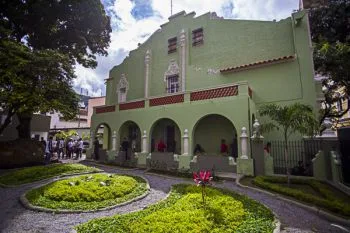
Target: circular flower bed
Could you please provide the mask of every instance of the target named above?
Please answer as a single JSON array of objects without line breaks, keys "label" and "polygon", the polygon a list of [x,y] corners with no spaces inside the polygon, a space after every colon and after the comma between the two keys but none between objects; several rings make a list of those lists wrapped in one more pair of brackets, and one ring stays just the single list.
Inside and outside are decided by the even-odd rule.
[{"label": "circular flower bed", "polygon": [[224,232],[231,232],[262,233],[273,232],[274,227],[274,215],[270,210],[261,204],[245,196],[239,195],[231,191],[213,188],[206,188],[205,196],[205,205],[202,199],[202,188],[191,185],[186,185],[182,184],[173,186],[170,196],[165,200],[149,207],[147,209],[137,212],[105,218],[95,219],[76,227],[77,232],[98,232],[149,233],[156,233],[160,232],[169,233],[176,232],[180,233],[215,232],[219,233]]},{"label": "circular flower bed", "polygon": [[113,206],[126,202],[138,197],[147,192],[149,188],[148,184],[144,179],[135,176],[104,174],[96,174],[92,175],[84,175],[57,181],[29,191],[25,196],[25,197],[32,206],[43,207],[47,209],[58,210],[65,210],[80,211],[95,210]]}]

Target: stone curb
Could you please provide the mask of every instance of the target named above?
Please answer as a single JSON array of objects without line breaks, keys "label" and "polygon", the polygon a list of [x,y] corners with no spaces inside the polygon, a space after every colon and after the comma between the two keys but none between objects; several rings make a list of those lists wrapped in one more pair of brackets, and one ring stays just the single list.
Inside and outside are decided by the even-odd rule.
[{"label": "stone curb", "polygon": [[70,177],[71,176],[84,175],[88,174],[103,173],[103,170],[99,170],[101,171],[95,171],[79,173],[75,173],[67,174],[67,173],[59,175],[60,176],[55,176],[47,178],[40,180],[34,181],[29,183],[25,183],[17,185],[8,185],[0,183],[0,187],[7,188],[15,188],[30,184],[36,183],[39,182],[44,182],[57,179]]},{"label": "stone curb", "polygon": [[[139,176],[134,176],[134,177],[138,177],[143,179],[146,183],[146,185],[147,191],[141,195],[134,198],[125,202],[99,209],[93,210],[69,210],[57,209],[53,209],[37,206],[32,205],[25,196],[29,191],[46,185],[53,182],[51,182],[37,186],[31,189],[20,196],[20,203],[26,208],[32,210],[50,213],[63,214],[71,214],[86,213],[90,213],[103,211],[108,210],[127,205],[133,202],[135,202],[144,198],[150,193],[150,187],[149,182],[145,177]],[[117,174],[120,175],[124,175],[131,176],[131,177],[134,175],[124,174]],[[66,178],[62,178],[54,181],[63,180]],[[100,173],[103,174],[110,174],[108,173]]]},{"label": "stone curb", "polygon": [[100,163],[95,162],[97,161],[91,160],[84,160],[91,164],[98,166],[102,166],[110,168],[115,168],[119,170],[131,171],[136,170],[141,170],[143,169],[137,168],[127,168],[116,165],[112,165]]},{"label": "stone curb", "polygon": [[238,176],[237,179],[236,184],[241,187],[244,188],[250,189],[259,192],[261,192],[274,197],[283,201],[285,201],[307,210],[316,214],[324,218],[329,221],[332,221],[340,223],[346,226],[350,226],[350,220],[339,217],[332,214],[323,210],[322,210],[315,206],[309,206],[305,204],[286,198],[279,194],[275,194],[258,188],[246,186],[241,184],[240,181],[244,176]]}]

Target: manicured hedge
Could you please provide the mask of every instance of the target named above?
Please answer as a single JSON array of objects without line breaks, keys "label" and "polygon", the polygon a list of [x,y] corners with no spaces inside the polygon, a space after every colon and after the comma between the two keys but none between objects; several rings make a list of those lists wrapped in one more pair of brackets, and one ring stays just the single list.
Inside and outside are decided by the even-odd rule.
[{"label": "manicured hedge", "polygon": [[148,189],[146,181],[139,177],[134,177],[123,175],[99,174],[92,175],[87,175],[79,176],[54,182],[36,189],[29,191],[25,196],[32,205],[57,210],[95,210],[110,206],[116,205],[132,199],[145,193]]},{"label": "manicured hedge", "polygon": [[263,233],[272,232],[274,228],[274,217],[271,211],[259,203],[245,196],[239,195],[230,191],[213,188],[207,188],[206,197],[206,207],[202,206],[201,188],[191,185],[180,184],[173,186],[170,196],[167,199],[140,211],[127,214],[95,219],[76,227],[77,232],[90,232],[137,233],[156,233],[160,232],[165,233],[171,233],[175,232],[180,233],[209,232],[219,233],[226,232],[251,233]]},{"label": "manicured hedge", "polygon": [[26,168],[21,169],[10,172],[0,177],[0,184],[11,185],[18,185],[28,183],[62,175],[67,175],[81,173],[94,172],[98,172],[102,170],[95,168],[79,164],[52,164],[45,166],[37,166]]},{"label": "manicured hedge", "polygon": [[317,206],[342,215],[346,216],[350,216],[350,201],[346,202],[340,199],[329,189],[327,185],[321,182],[316,180],[306,179],[301,179],[291,178],[291,184],[302,184],[311,186],[315,191],[319,192],[322,197],[315,196],[309,193],[306,193],[301,190],[291,188],[280,185],[281,184],[287,184],[287,177],[277,177],[257,176],[252,183],[262,188],[286,195],[308,203],[313,204]]}]

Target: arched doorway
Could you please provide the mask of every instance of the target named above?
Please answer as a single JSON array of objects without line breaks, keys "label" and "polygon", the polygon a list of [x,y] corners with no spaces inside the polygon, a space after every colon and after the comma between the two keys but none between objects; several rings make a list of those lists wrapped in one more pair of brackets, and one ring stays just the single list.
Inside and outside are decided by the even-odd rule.
[{"label": "arched doorway", "polygon": [[100,146],[100,148],[104,150],[110,150],[111,148],[111,130],[109,126],[105,123],[100,123],[96,128],[94,134],[96,138],[97,136]]},{"label": "arched doorway", "polygon": [[131,121],[127,121],[123,123],[123,124],[120,128],[119,132],[120,138],[120,143],[119,145],[123,148],[121,149],[126,149],[129,151],[137,152],[141,152],[141,132],[139,127],[135,122]]},{"label": "arched doorway", "polygon": [[235,157],[237,158],[238,154],[237,132],[234,126],[230,120],[223,116],[216,114],[212,114],[204,117],[199,120],[196,124],[193,131],[193,150],[195,150],[197,145],[201,147],[203,151],[200,153],[203,155],[222,155],[221,150],[221,144],[224,143],[227,147],[229,151],[223,155]]},{"label": "arched doorway", "polygon": [[[159,120],[154,123],[151,129],[151,152],[169,152],[177,154],[181,154],[181,133],[179,128],[177,124],[172,120],[167,118],[164,118]],[[163,150],[161,144],[164,144]]]}]

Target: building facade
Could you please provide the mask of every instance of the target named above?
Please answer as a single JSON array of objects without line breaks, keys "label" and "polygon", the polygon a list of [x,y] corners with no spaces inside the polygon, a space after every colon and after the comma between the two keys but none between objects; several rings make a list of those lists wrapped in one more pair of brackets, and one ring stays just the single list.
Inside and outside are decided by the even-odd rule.
[{"label": "building facade", "polygon": [[[222,19],[214,13],[209,13],[196,17],[194,12],[188,14],[181,12],[170,17],[168,22],[164,24],[145,42],[129,54],[121,64],[112,68],[106,81],[106,99],[105,106],[94,108],[90,133],[94,136],[103,124],[104,130],[103,148],[107,153],[109,159],[114,159],[122,149],[121,145],[128,145],[137,154],[138,164],[144,164],[147,158],[158,156],[159,152],[174,154],[180,168],[188,168],[193,160],[195,146],[200,145],[203,150],[203,154],[216,156],[222,154],[222,139],[228,148],[227,156],[249,158],[250,152],[249,141],[243,139],[252,136],[252,124],[258,116],[257,108],[264,103],[290,104],[297,102],[316,106],[316,98],[311,43],[309,33],[308,17],[306,11],[298,11],[288,18],[278,22]],[[279,137],[278,133],[274,132],[267,136],[273,138]],[[165,149],[159,148],[160,144],[165,144]]]}]

